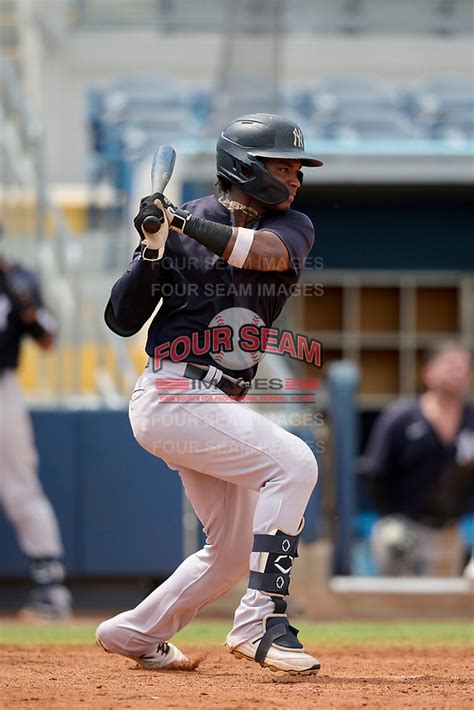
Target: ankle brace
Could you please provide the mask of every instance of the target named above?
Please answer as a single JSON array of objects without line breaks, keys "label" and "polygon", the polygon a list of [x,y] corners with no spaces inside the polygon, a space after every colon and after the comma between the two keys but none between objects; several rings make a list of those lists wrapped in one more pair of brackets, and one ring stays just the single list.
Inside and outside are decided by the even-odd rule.
[{"label": "ankle brace", "polygon": [[273,643],[285,649],[302,649],[303,646],[297,637],[299,630],[289,624],[288,618],[284,615],[270,615],[265,618],[264,626],[265,632],[261,639],[256,652],[255,661],[261,664],[265,659],[268,652]]},{"label": "ankle brace", "polygon": [[39,587],[54,586],[62,583],[64,579],[65,573],[64,567],[58,558],[45,557],[47,558],[30,558],[30,576],[34,584]]}]

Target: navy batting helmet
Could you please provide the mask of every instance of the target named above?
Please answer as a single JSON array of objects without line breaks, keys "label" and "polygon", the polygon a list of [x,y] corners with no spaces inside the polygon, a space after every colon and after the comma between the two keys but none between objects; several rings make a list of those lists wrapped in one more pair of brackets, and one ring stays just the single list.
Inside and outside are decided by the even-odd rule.
[{"label": "navy batting helmet", "polygon": [[234,120],[224,128],[217,142],[217,176],[225,178],[248,194],[266,205],[275,205],[287,199],[290,194],[288,188],[268,171],[261,159],[266,158],[299,160],[303,166],[317,167],[323,165],[322,161],[307,154],[304,149],[303,133],[297,124],[281,116],[272,114],[257,113],[244,116]]}]

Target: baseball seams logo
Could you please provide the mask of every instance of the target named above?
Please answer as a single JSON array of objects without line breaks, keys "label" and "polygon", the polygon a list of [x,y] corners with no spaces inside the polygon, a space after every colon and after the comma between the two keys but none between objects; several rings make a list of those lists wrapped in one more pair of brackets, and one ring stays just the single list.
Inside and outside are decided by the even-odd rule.
[{"label": "baseball seams logo", "polygon": [[244,370],[258,363],[263,357],[265,353],[260,350],[245,351],[241,347],[241,333],[243,327],[250,325],[260,328],[266,325],[261,317],[256,313],[248,309],[240,307],[234,307],[224,310],[217,314],[210,322],[208,328],[226,327],[230,329],[232,333],[231,342],[231,350],[221,349],[217,352],[211,352],[210,354],[214,361],[220,366],[233,370]]},{"label": "baseball seams logo", "polygon": [[296,126],[293,130],[293,142],[295,147],[299,148],[304,149],[304,140],[302,131],[297,127]]}]

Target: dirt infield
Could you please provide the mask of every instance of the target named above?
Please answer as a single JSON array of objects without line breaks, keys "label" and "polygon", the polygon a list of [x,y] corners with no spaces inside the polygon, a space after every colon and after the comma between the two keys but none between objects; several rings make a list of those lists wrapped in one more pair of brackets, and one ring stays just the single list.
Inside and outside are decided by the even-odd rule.
[{"label": "dirt infield", "polygon": [[182,649],[193,659],[202,658],[196,671],[152,671],[135,670],[133,661],[106,654],[94,647],[74,646],[34,646],[4,646],[0,647],[2,688],[0,696],[0,708],[78,708],[100,710],[119,708],[210,708],[235,710],[289,708],[304,710],[311,708],[391,708],[460,709],[474,706],[474,671],[466,648],[403,649],[395,647],[346,647],[342,650],[326,648],[319,655],[323,667],[318,676],[300,679],[270,672],[253,663],[235,659],[218,646],[202,647],[182,645]]}]

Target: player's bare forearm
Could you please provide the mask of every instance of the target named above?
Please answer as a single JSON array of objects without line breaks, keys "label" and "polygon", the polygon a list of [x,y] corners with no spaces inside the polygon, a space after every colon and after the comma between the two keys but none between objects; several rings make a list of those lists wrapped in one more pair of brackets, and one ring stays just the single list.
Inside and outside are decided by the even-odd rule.
[{"label": "player's bare forearm", "polygon": [[248,255],[243,268],[261,271],[273,271],[282,272],[287,271],[290,267],[289,255],[286,247],[277,235],[269,231],[260,230],[255,232],[251,250]]}]

